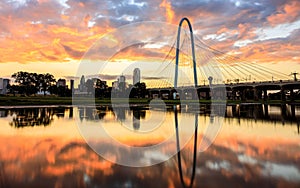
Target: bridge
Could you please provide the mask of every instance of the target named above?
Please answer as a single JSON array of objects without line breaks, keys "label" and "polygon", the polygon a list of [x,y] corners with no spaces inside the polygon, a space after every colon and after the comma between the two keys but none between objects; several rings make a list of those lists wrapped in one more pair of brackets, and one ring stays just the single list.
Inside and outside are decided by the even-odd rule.
[{"label": "bridge", "polygon": [[[205,44],[198,36],[193,34],[192,26],[190,22],[187,18],[183,18],[179,23],[176,39],[160,65],[155,72],[153,77],[161,78],[148,83],[149,93],[149,97],[154,98],[173,99],[177,98],[184,99],[210,99],[213,95],[217,98],[226,96],[226,99],[237,100],[245,100],[250,99],[257,100],[262,99],[266,100],[268,97],[268,91],[276,90],[280,91],[280,100],[286,100],[288,95],[291,100],[294,100],[294,94],[296,89],[300,89],[300,81],[297,80],[296,73],[292,73],[295,79],[290,79],[291,75],[285,74],[279,71],[273,70],[258,63],[252,62],[248,62],[237,57],[224,53]],[[182,27],[186,21],[188,29]]]},{"label": "bridge", "polygon": [[184,99],[196,99],[196,94],[198,95],[198,99],[211,99],[211,90],[226,89],[226,93],[222,92],[219,94],[226,94],[226,99],[231,100],[258,100],[262,99],[267,100],[268,98],[268,91],[280,91],[280,98],[276,99],[285,101],[288,95],[292,102],[295,98],[295,90],[300,88],[300,81],[282,80],[280,81],[273,81],[251,82],[247,82],[231,84],[225,84],[199,85],[195,86],[197,93],[192,93],[195,87],[191,86],[183,86],[175,88],[176,87],[167,87],[149,88],[149,94],[151,98],[174,99],[173,94],[175,91],[177,94],[177,98]]}]

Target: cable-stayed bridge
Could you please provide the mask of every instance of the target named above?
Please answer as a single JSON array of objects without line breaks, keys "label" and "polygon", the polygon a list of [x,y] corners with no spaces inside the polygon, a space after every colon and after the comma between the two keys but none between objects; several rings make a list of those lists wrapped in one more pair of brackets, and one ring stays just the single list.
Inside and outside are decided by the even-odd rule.
[{"label": "cable-stayed bridge", "polygon": [[[249,62],[234,56],[224,53],[205,44],[200,38],[193,34],[192,26],[190,22],[187,18],[183,18],[179,24],[177,35],[171,47],[160,65],[154,73],[154,77],[160,78],[152,82],[148,82],[147,85],[150,90],[151,97],[171,98],[175,97],[174,93],[178,93],[181,98],[195,98],[196,93],[191,91],[191,87],[197,90],[198,97],[209,99],[211,94],[210,93],[212,88],[223,88],[222,94],[226,95],[227,99],[239,99],[243,100],[248,98],[255,99],[266,99],[269,90],[280,90],[281,94],[280,99],[285,101],[287,93],[293,100],[294,89],[300,89],[300,83],[296,78],[297,73],[294,73],[294,78],[290,75],[269,68],[259,63]],[[189,29],[184,29],[182,25],[185,21]]]}]

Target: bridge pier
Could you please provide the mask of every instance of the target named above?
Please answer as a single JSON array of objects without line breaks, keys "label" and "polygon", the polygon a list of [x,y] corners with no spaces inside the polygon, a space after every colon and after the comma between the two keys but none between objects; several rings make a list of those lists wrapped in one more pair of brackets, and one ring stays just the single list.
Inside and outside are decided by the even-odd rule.
[{"label": "bridge pier", "polygon": [[198,100],[199,98],[199,96],[196,89],[195,88],[192,92],[192,99],[194,100]]},{"label": "bridge pier", "polygon": [[169,89],[161,89],[160,91],[160,95],[159,95],[161,99],[172,99],[172,97],[173,95],[171,90]]},{"label": "bridge pier", "polygon": [[263,104],[264,106],[263,105],[264,109],[264,116],[267,120],[269,116],[269,113],[268,104]]},{"label": "bridge pier", "polygon": [[160,91],[158,90],[149,90],[149,97],[153,99],[158,98],[160,98]]},{"label": "bridge pier", "polygon": [[264,101],[266,101],[268,99],[267,90],[268,89],[264,89],[263,92]]},{"label": "bridge pier", "polygon": [[205,93],[207,94],[205,96],[207,101],[208,100],[211,98],[210,93],[210,91],[206,91]]},{"label": "bridge pier", "polygon": [[246,101],[246,92],[247,90],[246,89],[242,89],[241,92],[241,101]]},{"label": "bridge pier", "polygon": [[290,101],[294,101],[295,98],[293,88],[291,88],[290,91]]},{"label": "bridge pier", "polygon": [[260,90],[255,87],[254,86],[253,92],[254,96],[254,100],[257,101],[261,98],[261,94]]},{"label": "bridge pier", "polygon": [[287,107],[285,103],[283,104],[281,104],[281,111],[282,123],[284,124],[287,117]]},{"label": "bridge pier", "polygon": [[232,105],[231,108],[231,112],[233,117],[235,117],[236,109],[236,105]]},{"label": "bridge pier", "polygon": [[232,89],[232,94],[231,92],[232,98],[232,100],[237,100],[237,91],[234,89]]},{"label": "bridge pier", "polygon": [[291,104],[291,111],[292,119],[296,119],[295,112],[295,104]]},{"label": "bridge pier", "polygon": [[281,93],[281,99],[282,101],[286,101],[286,97],[285,90],[282,86],[280,91]]}]

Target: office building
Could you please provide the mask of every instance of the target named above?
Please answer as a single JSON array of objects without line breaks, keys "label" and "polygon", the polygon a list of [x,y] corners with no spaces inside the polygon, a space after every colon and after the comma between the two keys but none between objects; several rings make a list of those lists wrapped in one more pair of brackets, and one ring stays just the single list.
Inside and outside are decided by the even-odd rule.
[{"label": "office building", "polygon": [[140,83],[140,69],[139,68],[135,68],[133,72],[133,85],[137,84],[135,83]]}]

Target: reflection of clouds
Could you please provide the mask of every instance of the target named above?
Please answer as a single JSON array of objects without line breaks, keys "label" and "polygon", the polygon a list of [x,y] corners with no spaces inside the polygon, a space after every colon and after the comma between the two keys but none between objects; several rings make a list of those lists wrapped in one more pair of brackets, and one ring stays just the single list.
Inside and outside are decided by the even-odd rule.
[{"label": "reflection of clouds", "polygon": [[245,155],[241,155],[241,154],[237,156],[239,161],[242,163],[246,163],[252,165],[253,165],[257,164],[257,160],[252,157]]},{"label": "reflection of clouds", "polygon": [[[124,187],[128,186],[137,187],[180,187],[180,182],[177,167],[177,157],[174,156],[166,162],[145,168],[134,168],[124,167],[107,161],[100,157],[88,147],[86,143],[78,139],[65,139],[53,136],[47,138],[31,137],[22,136],[16,137],[11,136],[7,137],[0,137],[0,142],[4,143],[0,149],[1,177],[4,177],[5,182],[0,185],[4,187],[35,187],[43,185],[42,187],[96,187]],[[195,187],[218,187],[222,186],[239,187],[252,186],[256,185],[259,187],[274,187],[278,186],[289,187],[291,186],[298,187],[300,183],[299,160],[300,149],[299,144],[292,141],[271,140],[267,138],[262,138],[256,142],[251,138],[227,138],[217,137],[216,142],[209,147],[206,151],[198,154],[198,161],[196,170]],[[191,167],[192,156],[191,158],[193,144],[191,140],[182,152],[184,164],[183,169],[186,173],[185,181],[188,179]],[[101,142],[100,144],[105,145],[106,152],[112,159],[121,158],[125,159],[130,156],[130,150],[111,150],[115,147],[110,142]],[[162,160],[167,156],[162,152],[147,152],[140,155],[134,156],[133,160]],[[171,148],[163,148],[166,153]],[[145,141],[144,146],[149,145]],[[141,148],[144,145],[140,143]]]},{"label": "reflection of clouds", "polygon": [[[4,164],[4,170],[6,181],[13,185],[12,188],[19,184],[16,183],[25,184],[29,184],[33,182],[37,183],[39,178],[53,182],[56,182],[50,179],[54,177],[63,177],[68,174],[72,176],[63,179],[75,179],[79,177],[75,174],[79,175],[85,172],[86,176],[94,176],[96,171],[102,171],[105,176],[112,174],[112,163],[109,162],[102,159],[96,154],[82,141],[66,142],[62,142],[62,140],[48,139],[43,140],[23,138],[14,138],[14,144],[11,143],[0,149],[1,153],[9,151],[8,155],[0,155],[0,159]],[[38,144],[34,144],[34,142],[38,142]]]},{"label": "reflection of clouds", "polygon": [[282,178],[288,181],[296,181],[300,182],[300,171],[296,167],[289,164],[282,164],[265,161],[259,161],[256,159],[252,157],[245,155],[238,155],[238,160],[242,163],[244,163],[249,165],[253,165],[259,166],[262,168],[261,173],[262,176],[278,178]]},{"label": "reflection of clouds", "polygon": [[209,160],[205,162],[205,166],[210,169],[212,170],[219,171],[222,169],[224,169],[228,171],[230,170],[230,166],[231,167],[229,162],[227,161],[223,161],[225,160],[218,162],[213,162]]},{"label": "reflection of clouds", "polygon": [[229,178],[238,176],[244,179],[249,184],[252,182],[260,182],[268,179],[269,183],[265,184],[272,186],[283,184],[295,185],[300,183],[300,172],[299,159],[300,149],[296,142],[284,140],[276,140],[268,138],[262,138],[258,141],[254,141],[253,138],[242,139],[234,138],[219,138],[214,145],[209,148],[206,153],[202,153],[205,163],[204,162],[206,168],[220,173]]},{"label": "reflection of clouds", "polygon": [[[99,145],[113,162],[106,161],[90,149],[78,133],[74,135],[75,123],[67,118],[54,118],[52,126],[44,127],[27,127],[18,130],[8,125],[9,119],[0,118],[0,124],[8,126],[0,126],[0,144],[0,179],[0,187],[47,187],[124,187],[128,186],[137,187],[180,187],[180,181],[177,166],[177,157],[173,156],[166,162],[145,168],[131,168],[113,164],[117,160],[126,160],[129,156],[134,162],[139,161],[148,162],[165,160],[167,154],[176,149],[176,142],[164,147],[160,151],[140,153],[132,156],[130,149],[123,149],[106,140],[97,140]],[[262,123],[250,124],[251,120],[242,120],[239,126],[233,120],[224,126],[222,131],[210,147],[203,152],[198,153],[198,157],[194,187],[219,187],[223,186],[234,187],[300,187],[300,151],[298,135],[290,133],[293,126],[276,126],[276,131],[273,130],[273,124]],[[156,134],[141,137],[121,131],[119,124],[109,124],[114,117],[109,110],[104,118],[105,126],[113,132],[118,132],[120,141],[134,147],[143,147],[154,145],[165,139]],[[191,170],[193,144],[191,139],[182,152],[184,179],[189,182]],[[193,125],[193,116],[181,113],[182,126],[181,139]],[[202,126],[209,122],[208,115],[206,120],[200,115],[199,120],[199,128],[205,132],[207,126]],[[157,132],[171,134],[170,130],[174,130],[173,123],[167,123],[171,126]],[[203,134],[199,134],[198,140],[200,148],[200,141],[208,139]],[[166,120],[172,122],[172,115],[167,113]],[[98,136],[102,133],[93,130],[92,133]],[[126,117],[132,118],[133,114],[126,113]],[[95,120],[95,127],[101,127]],[[97,108],[98,112],[106,109]],[[88,110],[89,113],[94,111]]]},{"label": "reflection of clouds", "polygon": [[[167,161],[169,158],[169,156],[158,151],[147,151],[144,153],[144,157],[141,160],[147,164],[153,164],[153,162],[150,162],[153,161]],[[154,162],[155,163],[157,162]]]},{"label": "reflection of clouds", "polygon": [[300,182],[300,174],[299,169],[298,169],[294,166],[291,165],[279,164],[268,162],[267,161],[264,165],[264,170],[263,168],[262,174],[265,176],[269,176],[277,178],[282,178],[288,181],[291,181]]}]

